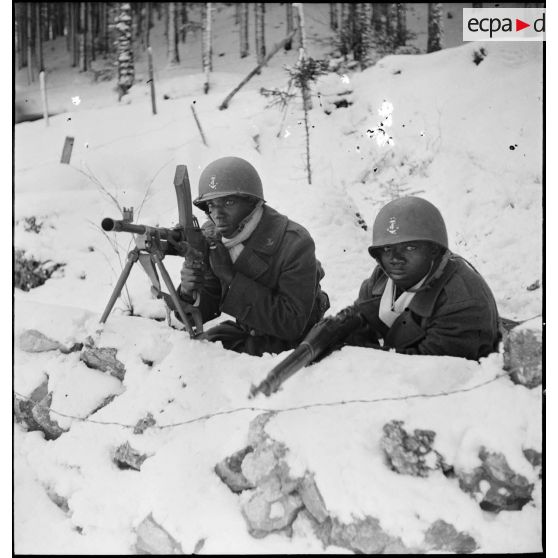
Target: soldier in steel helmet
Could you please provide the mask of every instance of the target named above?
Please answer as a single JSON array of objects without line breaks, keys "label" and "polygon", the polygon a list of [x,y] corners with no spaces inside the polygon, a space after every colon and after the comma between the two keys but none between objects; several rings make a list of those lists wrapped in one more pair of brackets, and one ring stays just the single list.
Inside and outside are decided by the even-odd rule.
[{"label": "soldier in steel helmet", "polygon": [[264,352],[277,353],[295,347],[313,325],[319,321],[329,306],[328,296],[320,289],[320,281],[325,273],[316,257],[314,241],[303,227],[265,204],[262,183],[257,171],[249,162],[237,157],[223,157],[209,164],[203,171],[199,180],[199,196],[192,202],[207,214],[209,221],[203,225],[204,233],[210,242],[209,265],[204,268],[190,258],[185,259],[181,273],[179,296],[187,302],[198,305],[204,322],[225,313],[237,319],[222,322],[203,333],[202,338],[221,342],[226,349],[261,356]]},{"label": "soldier in steel helmet", "polygon": [[497,306],[491,291],[483,278],[471,264],[449,250],[445,223],[438,209],[428,201],[418,197],[403,197],[390,202],[381,209],[374,222],[372,243],[368,252],[378,263],[371,276],[362,283],[355,307],[363,317],[363,327],[351,335],[346,344],[370,346],[382,344],[384,348],[407,354],[445,355],[477,360],[497,350],[500,338]]}]

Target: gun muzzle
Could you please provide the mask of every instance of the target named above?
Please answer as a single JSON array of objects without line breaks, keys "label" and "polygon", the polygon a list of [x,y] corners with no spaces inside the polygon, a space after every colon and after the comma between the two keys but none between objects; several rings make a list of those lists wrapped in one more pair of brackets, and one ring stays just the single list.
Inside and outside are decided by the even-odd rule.
[{"label": "gun muzzle", "polygon": [[298,371],[308,365],[315,358],[315,354],[311,346],[307,343],[303,341],[294,351],[271,370],[265,379],[257,387],[252,385],[250,389],[249,398],[253,398],[259,393],[263,393],[267,396],[269,396],[277,391],[284,381],[288,379]]}]

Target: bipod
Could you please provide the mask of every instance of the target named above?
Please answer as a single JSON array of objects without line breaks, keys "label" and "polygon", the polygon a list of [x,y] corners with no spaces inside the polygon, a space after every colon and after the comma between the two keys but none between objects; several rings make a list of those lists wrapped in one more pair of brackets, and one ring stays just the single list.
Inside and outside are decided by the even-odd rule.
[{"label": "bipod", "polygon": [[[200,309],[181,300],[163,263],[164,253],[161,247],[160,240],[150,228],[146,233],[136,238],[136,247],[128,253],[126,265],[123,269],[101,317],[100,323],[105,323],[128,278],[133,265],[139,260],[141,264],[152,283],[151,291],[158,298],[163,298],[170,310],[176,310],[189,333],[190,338],[195,338],[203,332],[203,322]],[[158,269],[168,290],[168,294],[162,291],[157,271]]]}]

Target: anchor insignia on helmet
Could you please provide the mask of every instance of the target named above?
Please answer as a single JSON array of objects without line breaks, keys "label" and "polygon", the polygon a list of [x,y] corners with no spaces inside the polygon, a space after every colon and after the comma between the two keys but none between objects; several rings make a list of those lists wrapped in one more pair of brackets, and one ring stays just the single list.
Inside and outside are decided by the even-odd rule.
[{"label": "anchor insignia on helmet", "polygon": [[399,227],[397,224],[396,219],[397,218],[393,217],[389,219],[389,226],[386,230],[391,234],[397,234],[398,229],[399,231]]},{"label": "anchor insignia on helmet", "polygon": [[211,176],[210,183],[209,181],[209,186],[211,189],[215,189],[217,186],[217,184],[215,180],[215,176]]}]

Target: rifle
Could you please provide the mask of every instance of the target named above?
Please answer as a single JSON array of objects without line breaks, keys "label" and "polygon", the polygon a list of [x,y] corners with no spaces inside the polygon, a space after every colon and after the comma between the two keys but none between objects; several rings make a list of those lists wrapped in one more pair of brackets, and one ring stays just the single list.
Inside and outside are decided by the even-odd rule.
[{"label": "rifle", "polygon": [[[150,279],[152,284],[151,290],[156,298],[163,298],[169,309],[177,311],[191,338],[195,338],[203,332],[203,322],[199,308],[194,305],[181,300],[162,261],[166,255],[177,255],[191,260],[196,265],[202,268],[207,260],[208,246],[196,218],[193,214],[189,179],[186,165],[177,165],[174,179],[179,215],[179,224],[173,228],[154,227],[133,223],[133,208],[123,208],[123,220],[103,219],[101,225],[104,231],[127,232],[134,234],[136,246],[128,253],[127,262],[119,278],[100,320],[104,324],[126,282],[134,263],[139,261]],[[157,270],[159,271],[169,292],[162,292]]]},{"label": "rifle", "polygon": [[335,315],[324,318],[316,324],[312,328],[297,348],[270,371],[265,379],[257,386],[252,385],[250,389],[249,398],[254,398],[259,392],[269,396],[277,391],[285,381],[302,368],[320,359],[341,346],[344,340],[354,331],[364,325],[364,320],[356,306],[349,306]]}]

